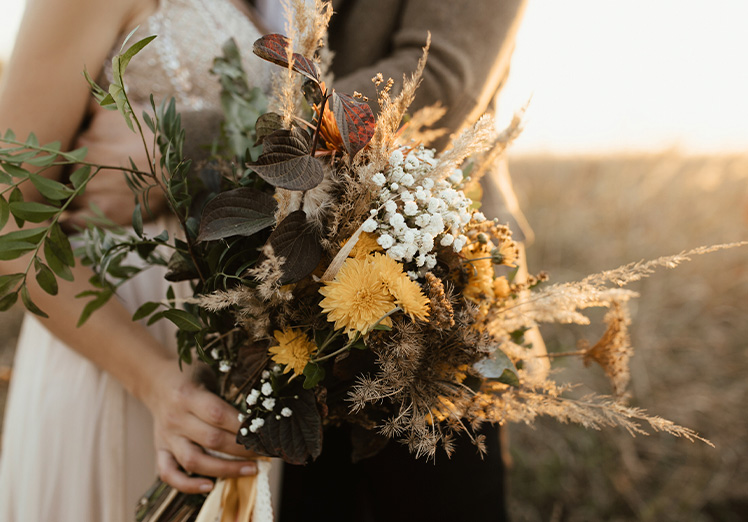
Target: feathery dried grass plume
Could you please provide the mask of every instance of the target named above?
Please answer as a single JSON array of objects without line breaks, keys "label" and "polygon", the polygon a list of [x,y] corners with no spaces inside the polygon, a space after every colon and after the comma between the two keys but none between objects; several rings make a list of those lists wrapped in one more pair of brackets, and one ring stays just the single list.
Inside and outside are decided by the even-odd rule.
[{"label": "feathery dried grass plume", "polygon": [[278,300],[283,301],[290,299],[292,297],[291,292],[282,292],[280,281],[283,275],[282,267],[286,260],[284,257],[275,255],[272,245],[268,243],[262,248],[262,254],[265,259],[259,264],[247,270],[246,274],[254,278],[260,282],[256,289],[263,300],[270,301]]},{"label": "feathery dried grass plume", "polygon": [[295,23],[296,34],[298,35],[297,44],[297,52],[303,56],[311,60],[316,60],[316,52],[325,45],[328,25],[333,13],[333,9],[331,3],[323,0],[315,0],[313,7],[303,0],[295,0],[293,4],[293,19]]},{"label": "feathery dried grass plume", "polygon": [[[396,143],[398,129],[407,110],[415,98],[415,92],[420,84],[426,63],[431,41],[431,36],[429,32],[426,44],[423,49],[423,54],[419,61],[416,69],[409,78],[404,75],[402,91],[393,99],[391,96],[392,80],[390,79],[379,93],[378,100],[380,107],[376,128],[373,136],[369,143],[366,159],[367,165],[363,170],[368,174],[380,171],[385,168]],[[379,86],[383,80],[380,74],[372,80]],[[368,180],[371,176],[365,176]]]},{"label": "feathery dried grass plume", "polygon": [[648,415],[643,409],[628,406],[610,397],[591,395],[578,399],[561,396],[568,387],[560,387],[547,380],[541,387],[508,388],[503,385],[491,383],[476,397],[473,413],[494,419],[499,419],[501,424],[508,422],[522,422],[530,425],[539,415],[550,416],[563,423],[573,422],[586,428],[599,430],[604,427],[624,427],[632,436],[649,434],[641,425],[645,423],[656,432],[662,432],[694,442],[699,440],[713,447],[712,443],[692,430],[681,426],[657,416]]},{"label": "feathery dried grass plume", "polygon": [[493,144],[487,152],[476,159],[476,163],[480,166],[470,175],[474,182],[480,181],[485,174],[491,169],[495,168],[496,162],[503,156],[507,149],[520,135],[524,129],[523,124],[526,111],[529,104],[529,100],[524,106],[514,113],[512,119],[506,128],[497,135],[493,140]]},{"label": "feathery dried grass plume", "polygon": [[591,275],[582,280],[583,283],[594,285],[601,285],[611,282],[619,286],[623,286],[627,284],[647,277],[653,273],[656,267],[660,267],[673,268],[686,261],[690,261],[691,256],[708,254],[714,252],[748,245],[748,241],[730,243],[699,247],[670,256],[665,256],[649,261],[641,261],[627,264],[618,268]]},{"label": "feathery dried grass plume", "polygon": [[435,168],[429,173],[429,177],[435,181],[447,178],[469,156],[486,151],[491,145],[492,140],[496,133],[495,120],[489,115],[484,115],[471,127],[463,131],[453,142],[450,148],[440,156],[439,161]]},{"label": "feathery dried grass plume", "polygon": [[438,128],[434,129],[430,128],[440,120],[447,112],[446,108],[439,103],[434,105],[425,107],[415,112],[411,118],[401,131],[398,140],[401,143],[408,143],[413,142],[428,145],[434,141],[442,137],[447,133],[447,129],[443,128]]}]

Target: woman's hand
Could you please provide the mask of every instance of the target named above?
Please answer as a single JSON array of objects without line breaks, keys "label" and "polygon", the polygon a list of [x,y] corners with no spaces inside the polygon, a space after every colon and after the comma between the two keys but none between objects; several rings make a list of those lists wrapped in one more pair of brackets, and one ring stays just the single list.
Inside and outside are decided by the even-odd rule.
[{"label": "woman's hand", "polygon": [[[141,398],[153,414],[159,476],[165,482],[185,493],[203,493],[211,490],[214,484],[208,479],[189,476],[187,473],[215,477],[232,477],[257,474],[257,463],[251,459],[257,456],[235,442],[240,423],[237,417],[239,412],[179,369],[176,361],[165,359],[159,367],[151,368],[151,384]],[[224,453],[243,459],[234,461],[208,455],[204,450]]]},{"label": "woman's hand", "polygon": [[[149,172],[149,158],[145,151],[143,141],[139,133],[129,130],[120,112],[107,110],[94,103],[91,107],[92,115],[89,126],[76,138],[74,148],[87,147],[86,161],[95,164],[130,168],[130,158],[140,171]],[[100,172],[88,183],[85,193],[75,199],[71,205],[71,210],[64,218],[65,224],[69,226],[85,227],[86,218],[91,216],[90,205],[94,204],[111,220],[120,225],[127,226],[131,225],[135,206],[133,194],[126,182],[124,172],[106,169]],[[166,207],[165,197],[157,187],[149,191],[149,205],[155,217]],[[153,133],[144,125],[145,142],[149,148],[150,160],[154,162],[153,139]],[[143,107],[133,106],[134,112],[139,115]],[[151,217],[144,213],[144,221]]]}]

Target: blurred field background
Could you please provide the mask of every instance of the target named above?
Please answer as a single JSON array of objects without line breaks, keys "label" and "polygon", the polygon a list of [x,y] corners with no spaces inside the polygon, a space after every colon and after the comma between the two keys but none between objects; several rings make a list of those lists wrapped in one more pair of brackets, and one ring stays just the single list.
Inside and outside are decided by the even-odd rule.
[{"label": "blurred field background", "polygon": [[[528,249],[530,271],[548,270],[552,282],[570,281],[630,262],[677,253],[697,246],[748,239],[748,80],[743,54],[748,47],[748,33],[743,28],[748,6],[743,0],[697,0],[693,2],[633,0],[615,5],[593,0],[530,0],[514,57],[512,77],[505,90],[500,118],[504,121],[532,95],[527,128],[510,153],[510,167],[520,202],[536,234],[535,244]],[[706,255],[631,286],[642,294],[632,305],[632,403],[692,429],[714,442],[716,449],[661,435],[632,438],[622,430],[595,432],[542,419],[532,427],[510,426],[509,502],[513,521],[692,521],[727,522],[748,520],[748,302],[748,248]],[[577,394],[611,391],[599,368],[584,369],[578,360],[556,360],[557,380],[585,382]],[[572,351],[580,339],[595,341],[603,330],[598,323],[590,327],[544,326],[543,335],[550,351]],[[1,368],[10,368],[21,312],[0,313],[0,410],[8,387]],[[12,40],[12,20],[23,0],[4,0],[0,26],[0,62]]]}]

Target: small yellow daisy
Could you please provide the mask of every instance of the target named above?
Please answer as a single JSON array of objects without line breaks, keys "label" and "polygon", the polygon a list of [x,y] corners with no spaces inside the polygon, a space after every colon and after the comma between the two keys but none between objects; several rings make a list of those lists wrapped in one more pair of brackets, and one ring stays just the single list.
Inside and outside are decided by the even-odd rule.
[{"label": "small yellow daisy", "polygon": [[316,345],[310,341],[306,334],[301,330],[289,328],[284,328],[282,332],[278,330],[274,331],[274,336],[279,344],[268,349],[272,360],[278,364],[285,366],[283,373],[287,373],[292,370],[295,375],[302,375],[305,367],[309,361],[312,355],[317,349]]}]

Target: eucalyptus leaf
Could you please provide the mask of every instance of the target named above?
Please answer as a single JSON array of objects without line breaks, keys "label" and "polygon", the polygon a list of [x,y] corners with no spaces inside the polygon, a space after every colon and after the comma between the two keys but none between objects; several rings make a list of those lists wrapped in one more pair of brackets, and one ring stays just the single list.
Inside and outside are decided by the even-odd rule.
[{"label": "eucalyptus leaf", "polygon": [[190,332],[197,332],[202,329],[202,325],[198,319],[198,318],[186,311],[178,309],[169,309],[162,312],[163,317],[169,320],[177,326],[180,330]]},{"label": "eucalyptus leaf", "polygon": [[22,241],[0,241],[0,260],[9,260],[16,259],[35,249],[37,245]]},{"label": "eucalyptus leaf", "polygon": [[19,283],[24,280],[26,274],[20,273],[13,274],[0,275],[0,296],[4,296],[10,291]]},{"label": "eucalyptus leaf", "polygon": [[59,259],[65,264],[71,267],[75,266],[75,259],[70,241],[58,223],[54,223],[50,228],[46,241]]},{"label": "eucalyptus leaf", "polygon": [[37,258],[34,261],[36,272],[36,280],[40,287],[47,293],[51,295],[57,295],[58,291],[58,286],[56,278],[51,269]]},{"label": "eucalyptus leaf", "polygon": [[[24,201],[23,194],[17,186],[11,191],[10,197],[9,195],[8,201],[10,204],[22,202]],[[14,214],[14,219],[18,227],[22,228],[25,222],[24,220],[15,215]]]},{"label": "eucalyptus leaf", "polygon": [[483,359],[474,364],[473,367],[483,378],[495,380],[513,386],[519,386],[519,380],[516,367],[506,354],[497,348],[490,357]]},{"label": "eucalyptus leaf", "polygon": [[153,313],[161,304],[157,302],[146,302],[137,309],[133,315],[132,320],[135,321],[143,319]]},{"label": "eucalyptus leaf", "polygon": [[77,323],[77,327],[82,326],[90,317],[92,313],[106,304],[113,295],[113,290],[106,288],[100,291],[94,292],[95,298],[91,300],[85,305]]},{"label": "eucalyptus leaf", "polygon": [[90,175],[91,171],[91,167],[86,165],[79,168],[74,171],[70,176],[70,180],[73,185],[74,189],[79,189],[88,179]]},{"label": "eucalyptus leaf", "polygon": [[46,318],[50,317],[46,313],[39,308],[32,300],[29,294],[27,286],[23,285],[21,288],[20,293],[21,299],[26,309],[30,312],[40,317]]},{"label": "eucalyptus leaf", "polygon": [[34,223],[40,223],[51,218],[60,212],[60,208],[46,204],[35,202],[14,202],[9,205],[11,212],[16,218]]},{"label": "eucalyptus leaf", "polygon": [[32,173],[28,176],[30,180],[39,193],[48,199],[58,201],[66,199],[75,192],[60,182]]},{"label": "eucalyptus leaf", "polygon": [[277,206],[274,198],[269,194],[250,188],[239,188],[218,194],[205,206],[200,223],[199,233],[197,238],[197,242],[216,240],[238,235],[245,236],[250,236],[274,224],[275,220],[274,216]]},{"label": "eucalyptus leaf", "polygon": [[10,213],[9,204],[5,198],[0,194],[0,231],[4,228],[9,219]]},{"label": "eucalyptus leaf", "polygon": [[0,313],[9,310],[17,301],[18,297],[18,293],[16,291],[15,293],[11,293],[1,298],[0,299]]},{"label": "eucalyptus leaf", "polygon": [[29,175],[29,171],[17,165],[10,163],[4,163],[3,166],[3,170],[8,174],[15,178],[26,179]]},{"label": "eucalyptus leaf", "polygon": [[87,147],[82,147],[72,151],[61,153],[62,156],[67,160],[76,163],[83,162],[87,153]]},{"label": "eucalyptus leaf", "polygon": [[134,209],[132,219],[132,223],[133,229],[138,237],[143,238],[143,220],[141,206],[139,202],[137,202]]},{"label": "eucalyptus leaf", "polygon": [[44,254],[47,264],[54,273],[59,277],[70,282],[74,280],[73,274],[69,266],[59,258],[51,244],[49,237],[44,244]]}]

